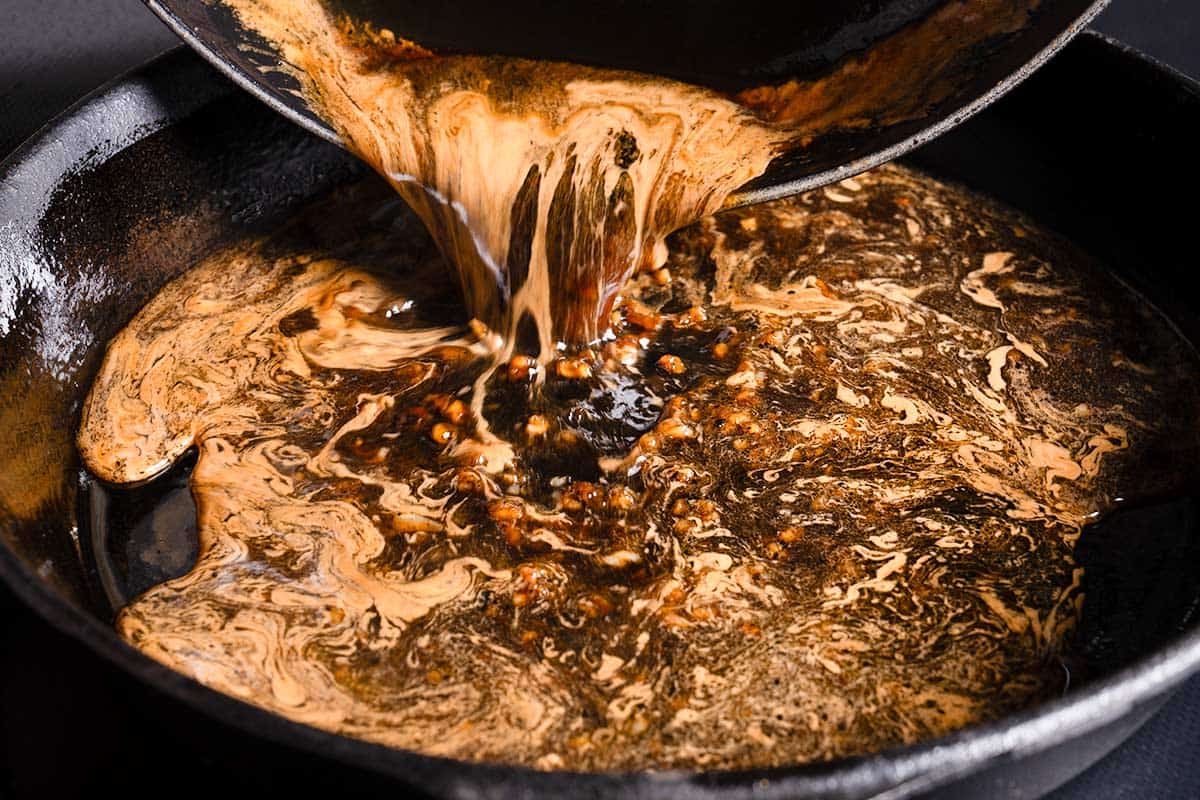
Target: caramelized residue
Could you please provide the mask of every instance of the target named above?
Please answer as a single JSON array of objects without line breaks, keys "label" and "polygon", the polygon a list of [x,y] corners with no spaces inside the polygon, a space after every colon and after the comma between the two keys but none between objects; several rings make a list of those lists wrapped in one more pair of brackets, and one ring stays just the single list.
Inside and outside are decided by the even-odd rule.
[{"label": "caramelized residue", "polygon": [[1145,303],[1058,240],[988,201],[893,166],[794,199],[713,216],[672,236],[663,265],[624,284],[607,339],[544,364],[532,349],[509,353],[462,306],[435,247],[374,181],[347,189],[272,234],[219,252],[164,288],[113,341],[85,408],[78,444],[90,470],[118,484],[152,478],[193,447],[200,451],[191,482],[199,513],[200,558],[189,574],[153,588],[120,612],[118,631],[141,651],[219,691],[331,731],[426,753],[555,769],[737,768],[791,764],[877,750],[996,717],[1064,690],[1060,655],[1083,602],[1073,543],[1117,495],[1169,487],[1173,468],[1147,459],[1162,437],[1194,439],[1196,357]]}]

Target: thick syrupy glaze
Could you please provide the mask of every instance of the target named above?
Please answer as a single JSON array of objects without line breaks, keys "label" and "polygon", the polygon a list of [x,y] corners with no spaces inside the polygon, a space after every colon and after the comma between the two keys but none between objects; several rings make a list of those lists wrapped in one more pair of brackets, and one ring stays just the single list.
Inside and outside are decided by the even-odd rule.
[{"label": "thick syrupy glaze", "polygon": [[91,471],[118,484],[151,478],[194,446],[201,557],[189,574],[151,589],[120,612],[118,631],[143,652],[213,688],[318,727],[419,752],[556,769],[735,768],[790,764],[876,750],[995,717],[1063,691],[1062,652],[1083,601],[1072,549],[1083,528],[1122,495],[1171,490],[1173,454],[1195,454],[1196,355],[1149,307],[1061,241],[981,198],[892,166],[799,198],[711,217],[673,236],[664,271],[641,273],[623,288],[611,337],[587,352],[539,366],[530,351],[492,370],[501,345],[465,313],[446,269],[418,224],[370,183],[340,193],[273,234],[219,252],[170,284],[113,340],[86,407],[78,444]]}]

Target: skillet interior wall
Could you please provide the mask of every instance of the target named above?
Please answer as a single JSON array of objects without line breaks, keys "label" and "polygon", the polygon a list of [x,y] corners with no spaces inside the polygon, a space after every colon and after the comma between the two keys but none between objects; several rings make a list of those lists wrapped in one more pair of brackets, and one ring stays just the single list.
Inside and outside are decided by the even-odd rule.
[{"label": "skillet interior wall", "polygon": [[[80,466],[74,443],[80,406],[102,357],[105,344],[164,283],[229,238],[279,218],[323,190],[366,170],[342,150],[306,135],[247,96],[227,94],[190,119],[147,137],[94,167],[70,176],[58,186],[33,230],[21,235],[10,229],[0,241],[0,285],[17,288],[0,342],[0,539],[35,573],[73,604],[85,607],[107,622],[114,613],[100,588],[87,536],[86,499],[80,495]],[[191,62],[193,56],[180,52],[170,60]]]}]

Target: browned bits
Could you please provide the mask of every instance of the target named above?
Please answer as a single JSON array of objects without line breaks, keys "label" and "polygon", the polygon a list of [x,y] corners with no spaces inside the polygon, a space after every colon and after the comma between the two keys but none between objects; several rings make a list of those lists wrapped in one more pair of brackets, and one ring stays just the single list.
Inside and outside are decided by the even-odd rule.
[{"label": "browned bits", "polygon": [[529,646],[536,642],[539,637],[537,632],[531,629],[523,630],[520,636],[520,641],[522,645]]},{"label": "browned bits", "polygon": [[345,611],[341,608],[337,606],[328,606],[327,610],[331,624],[336,625],[341,624],[345,619]]},{"label": "browned bits", "polygon": [[744,622],[739,627],[739,629],[744,635],[752,637],[757,637],[761,636],[762,632],[761,628],[759,626],[749,622]]},{"label": "browned bits", "polygon": [[426,367],[416,362],[407,362],[396,366],[392,371],[392,375],[396,385],[399,387],[405,387],[412,386],[420,382],[426,374]]},{"label": "browned bits", "polygon": [[535,414],[528,417],[525,427],[526,434],[531,438],[536,438],[545,435],[549,428],[548,420],[542,415]]},{"label": "browned bits", "polygon": [[548,587],[543,584],[543,578],[547,576],[539,567],[528,564],[519,566],[518,575],[524,585],[513,593],[512,599],[515,606],[520,607],[528,604],[548,594]]},{"label": "browned bits", "polygon": [[433,394],[426,397],[426,402],[436,410],[445,420],[456,425],[461,423],[467,415],[467,405],[461,400],[445,394]]},{"label": "browned bits", "polygon": [[579,481],[570,485],[563,493],[562,505],[565,510],[574,512],[579,511],[586,507],[592,510],[600,510],[606,505],[606,493],[602,487],[586,481]]},{"label": "browned bits", "polygon": [[677,498],[672,505],[671,510],[672,515],[676,517],[683,517],[687,515],[689,510],[689,504],[687,500],[682,498]]},{"label": "browned bits", "polygon": [[683,518],[676,521],[673,526],[673,530],[676,534],[685,535],[693,532],[699,528],[699,525],[693,520],[689,518]]},{"label": "browned bits", "polygon": [[556,374],[562,378],[574,380],[589,378],[592,373],[590,365],[584,360],[580,358],[565,358],[558,360],[555,364]]},{"label": "browned bits", "polygon": [[700,499],[695,502],[694,509],[698,515],[703,521],[708,522],[714,521],[719,517],[716,504],[712,501],[707,499]]},{"label": "browned bits", "polygon": [[508,380],[515,382],[527,380],[536,368],[536,363],[532,357],[525,355],[515,355],[510,360],[507,366],[507,376]]},{"label": "browned bits", "polygon": [[457,471],[454,480],[454,487],[457,492],[468,494],[478,495],[483,494],[485,485],[483,479],[476,470],[468,468],[462,468]]},{"label": "browned bits", "polygon": [[[719,432],[726,434],[736,433],[740,435],[734,442],[735,449],[745,449],[750,442],[744,435],[758,435],[762,430],[761,424],[754,420],[747,411],[732,407],[720,410],[712,424],[713,428]],[[742,444],[738,445],[739,440]]]},{"label": "browned bits", "polygon": [[660,436],[667,439],[676,440],[692,439],[696,437],[696,431],[692,426],[681,420],[676,418],[668,418],[659,423],[655,429]]},{"label": "browned bits", "polygon": [[628,487],[623,485],[616,485],[609,488],[607,501],[609,508],[618,511],[627,511],[633,508],[636,503],[636,496],[632,490]]},{"label": "browned bits", "polygon": [[675,324],[681,327],[686,327],[699,325],[707,321],[708,315],[702,306],[697,305],[693,305],[676,317]]},{"label": "browned bits", "polygon": [[434,685],[440,684],[444,677],[440,671],[436,669],[429,669],[426,674],[426,680],[429,684]]},{"label": "browned bits", "polygon": [[473,319],[468,322],[468,327],[471,332],[477,339],[482,340],[490,333],[490,329],[480,319]]},{"label": "browned bits", "polygon": [[675,606],[682,605],[685,601],[688,595],[682,587],[677,586],[667,593],[663,599],[666,604]]},{"label": "browned bits", "polygon": [[667,400],[663,407],[662,416],[679,418],[688,410],[687,399],[680,394]]},{"label": "browned bits", "polygon": [[788,544],[798,541],[804,536],[804,528],[801,526],[791,526],[779,532],[778,537],[779,541]]},{"label": "browned bits", "polygon": [[749,440],[743,437],[739,437],[734,439],[731,445],[735,451],[743,451],[749,448],[750,444]]},{"label": "browned bits", "polygon": [[658,330],[662,324],[662,316],[639,303],[628,301],[623,308],[623,316],[626,323],[631,326],[649,332]]},{"label": "browned bits", "polygon": [[453,398],[440,410],[443,416],[450,422],[457,425],[461,423],[467,413],[467,407],[461,399]]},{"label": "browned bits", "polygon": [[537,566],[530,564],[522,564],[518,570],[518,574],[523,583],[530,587],[536,587],[545,575],[542,569]]},{"label": "browned bits", "polygon": [[657,361],[657,365],[660,370],[668,374],[675,375],[680,375],[686,372],[686,367],[682,359],[675,355],[671,354],[665,354]]},{"label": "browned bits", "polygon": [[512,547],[516,547],[520,546],[523,540],[523,535],[521,529],[517,526],[511,523],[501,523],[497,524],[507,544]]},{"label": "browned bits", "polygon": [[778,329],[774,329],[763,336],[762,343],[767,346],[777,349],[783,348],[786,343],[786,339],[782,330]]},{"label": "browned bits", "polygon": [[438,444],[445,445],[454,441],[457,436],[457,429],[452,425],[440,422],[433,425],[430,431],[430,436],[433,441]]},{"label": "browned bits", "polygon": [[524,515],[524,509],[520,500],[508,498],[504,498],[491,501],[488,505],[488,514],[494,521],[511,523],[520,520]]},{"label": "browned bits", "polygon": [[654,270],[653,277],[655,283],[661,286],[668,285],[671,281],[672,277],[668,268],[664,267]]},{"label": "browned bits", "polygon": [[610,613],[613,609],[612,603],[600,593],[594,593],[582,598],[579,602],[579,608],[586,616],[592,619],[597,619],[605,616]]},{"label": "browned bits", "polygon": [[712,348],[712,355],[717,359],[724,359],[730,353],[730,345],[726,342],[716,342]]},{"label": "browned bits", "polygon": [[785,547],[778,542],[772,541],[767,544],[765,549],[767,557],[773,560],[777,560],[782,558],[786,552]]}]

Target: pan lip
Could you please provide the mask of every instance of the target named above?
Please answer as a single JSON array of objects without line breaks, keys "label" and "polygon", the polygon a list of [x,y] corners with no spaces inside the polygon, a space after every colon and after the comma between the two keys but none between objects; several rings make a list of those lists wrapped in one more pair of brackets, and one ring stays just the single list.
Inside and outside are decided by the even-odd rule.
[{"label": "pan lip", "polygon": [[[357,767],[413,783],[423,783],[449,794],[490,795],[478,785],[490,781],[498,797],[515,781],[534,794],[565,789],[621,790],[635,797],[713,796],[774,798],[808,794],[874,793],[875,797],[896,800],[935,787],[1008,758],[1020,757],[1087,734],[1157,700],[1200,669],[1200,627],[1189,631],[1129,665],[1066,696],[949,735],[867,755],[819,763],[732,772],[625,772],[615,773],[542,772],[521,766],[466,762],[386,747],[301,724],[211,689],[141,653],[120,639],[110,627],[70,602],[37,577],[7,545],[0,545],[0,577],[21,601],[60,632],[76,640],[136,680],[224,724]],[[191,115],[210,102],[235,91],[206,68],[195,73],[207,82],[163,95],[151,90],[179,82],[179,71],[205,64],[181,46],[104,85],[43,127],[0,164],[0,232],[17,220],[40,217],[48,190],[32,201],[22,193],[51,186],[108,158],[133,143]],[[1109,38],[1090,33],[1083,36],[1155,70],[1200,101],[1200,84]],[[111,140],[95,142],[95,130],[115,131],[111,106],[132,99],[142,104]]]},{"label": "pan lip", "polygon": [[[747,190],[737,189],[726,201],[725,208],[734,208],[783,198],[847,178],[896,159],[920,147],[980,112],[1021,83],[1074,39],[1108,6],[1111,0],[1088,0],[1087,4],[1068,25],[1015,70],[981,94],[932,124],[921,128],[882,149],[847,163],[793,180]],[[311,133],[339,146],[345,146],[338,134],[321,120],[286,103],[237,65],[222,58],[211,45],[160,0],[143,0],[146,6],[169,28],[208,63],[251,95]]]},{"label": "pan lip", "polygon": [[[336,132],[313,116],[305,114],[284,102],[274,93],[266,89],[257,81],[235,64],[220,57],[208,42],[203,39],[188,25],[176,15],[172,9],[158,0],[144,0],[145,5],[190,48],[218,71],[246,92],[267,105],[275,111],[314,135],[339,146],[345,146]],[[1106,4],[1110,0],[1100,0]]]},{"label": "pan lip", "polygon": [[1038,50],[1018,68],[1000,80],[985,92],[958,108],[954,112],[882,149],[850,162],[791,181],[771,185],[761,189],[737,190],[727,199],[726,207],[730,208],[772,201],[837,182],[899,158],[917,149],[981,112],[1023,82],[1072,41],[1083,33],[1087,27],[1109,4],[1112,0],[1092,0],[1067,27]]}]

